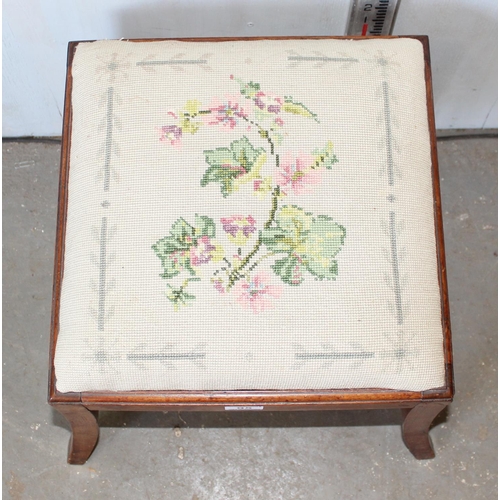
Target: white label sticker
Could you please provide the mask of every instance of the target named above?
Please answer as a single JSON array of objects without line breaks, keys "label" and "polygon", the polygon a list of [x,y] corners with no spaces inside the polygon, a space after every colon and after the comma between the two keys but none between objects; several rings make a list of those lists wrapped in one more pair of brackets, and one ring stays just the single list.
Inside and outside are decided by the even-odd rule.
[{"label": "white label sticker", "polygon": [[264,406],[225,406],[225,410],[241,411],[254,410],[263,410],[264,408]]}]

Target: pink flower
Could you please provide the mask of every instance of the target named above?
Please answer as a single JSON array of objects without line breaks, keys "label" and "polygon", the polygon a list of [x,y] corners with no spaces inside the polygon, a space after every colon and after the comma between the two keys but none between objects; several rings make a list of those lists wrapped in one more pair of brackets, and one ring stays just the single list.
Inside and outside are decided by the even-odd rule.
[{"label": "pink flower", "polygon": [[295,160],[289,152],[281,159],[279,171],[276,174],[276,183],[281,187],[291,186],[294,194],[297,195],[310,192],[309,186],[320,183],[321,181],[321,170],[313,169],[314,159],[311,155],[300,154]]},{"label": "pink flower", "polygon": [[283,99],[279,97],[272,94],[265,94],[264,92],[260,91],[256,93],[256,94],[253,100],[255,105],[261,110],[276,114],[280,113],[283,103]]},{"label": "pink flower", "polygon": [[255,191],[256,191],[260,190],[263,183],[263,180],[261,179],[257,180],[255,180],[253,184],[254,190]]},{"label": "pink flower", "polygon": [[247,118],[248,113],[244,106],[239,101],[239,97],[227,96],[225,101],[221,102],[215,98],[213,100],[208,109],[212,112],[209,114],[203,114],[203,121],[209,125],[221,125],[228,130],[232,130],[238,123],[240,118]]},{"label": "pink flower", "polygon": [[224,282],[222,278],[216,278],[218,279],[212,278],[212,280],[211,280],[214,287],[218,292],[223,294],[226,291],[224,286]]},{"label": "pink flower", "polygon": [[255,219],[251,216],[246,217],[239,215],[228,217],[229,218],[221,218],[221,222],[223,225],[223,230],[227,233],[229,238],[238,245],[244,245],[248,239],[257,229],[255,225],[256,223]]},{"label": "pink flower", "polygon": [[162,126],[160,129],[160,141],[165,142],[170,142],[171,146],[178,147],[181,145],[182,129],[175,125],[170,125],[168,126]]},{"label": "pink flower", "polygon": [[212,244],[208,236],[203,236],[197,240],[196,245],[190,248],[190,261],[192,266],[198,266],[202,264],[207,263],[212,259],[213,255],[216,250],[216,246]]},{"label": "pink flower", "polygon": [[234,287],[234,292],[237,295],[236,300],[240,305],[247,309],[251,309],[255,313],[274,308],[272,298],[280,298],[283,287],[269,284],[270,276],[266,273],[262,272],[255,275],[248,281],[240,280]]}]

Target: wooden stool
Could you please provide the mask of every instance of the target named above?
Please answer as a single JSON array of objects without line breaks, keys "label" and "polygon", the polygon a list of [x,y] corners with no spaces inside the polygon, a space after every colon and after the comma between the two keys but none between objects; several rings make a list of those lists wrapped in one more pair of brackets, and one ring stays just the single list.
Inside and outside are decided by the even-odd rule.
[{"label": "wooden stool", "polygon": [[435,456],[427,433],[433,419],[453,398],[451,341],[428,44],[427,37],[380,37],[372,38],[307,37],[297,38],[103,41],[70,43],[64,121],[52,323],[49,402],[72,424],[69,463],[84,464],[98,440],[97,411],[142,411],[403,409],[403,441],[418,460]]}]

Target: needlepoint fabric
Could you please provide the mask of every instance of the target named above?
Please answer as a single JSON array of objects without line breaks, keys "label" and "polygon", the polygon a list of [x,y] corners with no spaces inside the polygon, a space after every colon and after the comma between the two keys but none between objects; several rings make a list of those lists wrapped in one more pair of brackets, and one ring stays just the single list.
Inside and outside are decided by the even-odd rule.
[{"label": "needlepoint fabric", "polygon": [[78,44],[72,66],[72,114],[67,217],[55,368],[58,391],[297,389],[375,388],[420,391],[444,385],[443,331],[437,265],[431,159],[422,44],[416,39],[381,39],[377,40],[280,40],[201,42],[164,41],[156,42],[99,41]]}]

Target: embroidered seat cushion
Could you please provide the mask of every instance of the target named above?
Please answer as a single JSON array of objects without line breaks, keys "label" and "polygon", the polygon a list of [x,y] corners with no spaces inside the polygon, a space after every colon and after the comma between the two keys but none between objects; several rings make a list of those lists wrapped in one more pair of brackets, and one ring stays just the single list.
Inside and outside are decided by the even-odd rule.
[{"label": "embroidered seat cushion", "polygon": [[421,391],[444,385],[443,329],[437,266],[430,142],[422,44],[418,40],[408,39],[336,40],[163,41],[153,42],[101,41],[78,44],[72,64],[72,119],[64,265],[55,369],[59,392],[154,390],[311,389],[375,388]]}]

